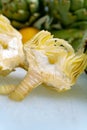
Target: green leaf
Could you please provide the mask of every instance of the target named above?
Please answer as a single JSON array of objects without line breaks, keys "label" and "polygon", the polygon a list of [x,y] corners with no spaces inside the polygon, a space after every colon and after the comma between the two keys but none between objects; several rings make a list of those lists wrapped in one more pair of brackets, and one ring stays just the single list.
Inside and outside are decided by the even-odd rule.
[{"label": "green leaf", "polygon": [[78,20],[87,20],[87,10],[85,8],[81,8],[83,9],[80,9],[74,12],[75,16],[76,15]]},{"label": "green leaf", "polygon": [[84,7],[84,1],[86,0],[70,0],[71,4],[71,9],[70,7],[71,11],[75,11]]}]

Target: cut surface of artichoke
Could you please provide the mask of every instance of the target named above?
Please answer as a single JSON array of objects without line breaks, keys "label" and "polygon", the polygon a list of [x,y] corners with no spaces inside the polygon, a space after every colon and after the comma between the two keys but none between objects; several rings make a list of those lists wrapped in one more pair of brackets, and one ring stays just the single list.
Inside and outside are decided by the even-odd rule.
[{"label": "cut surface of artichoke", "polygon": [[23,46],[21,41],[22,37],[20,33],[10,25],[10,23],[8,19],[2,15],[0,15],[0,74],[2,75],[6,75],[13,70],[13,69],[17,67],[24,62],[24,57]]},{"label": "cut surface of artichoke", "polygon": [[[75,54],[74,50],[71,45],[68,44],[67,41],[61,40],[63,39],[53,38],[52,36],[49,32],[45,31],[41,31],[41,32],[37,34],[34,38],[25,45],[25,49],[27,54],[28,61],[31,68],[32,68],[32,70],[34,65],[34,69],[38,70],[41,74],[44,83],[45,83],[48,85],[54,86],[57,89],[59,89],[59,91],[63,89],[68,89],[75,83],[77,78],[83,71],[86,66],[87,62],[87,55],[82,53],[80,54]],[[51,63],[50,61],[51,58]]]},{"label": "cut surface of artichoke", "polygon": [[84,70],[87,64],[87,54],[83,53],[83,51],[80,52],[80,54],[74,52],[74,50],[71,45],[67,43],[68,42],[62,39],[54,38],[53,37],[48,31],[44,31],[44,30],[35,35],[35,37],[29,41],[24,45],[24,50],[26,57],[27,61],[29,64],[29,68],[28,73],[25,77],[24,79],[18,87],[11,93],[9,97],[12,99],[16,100],[20,100],[24,99],[24,97],[28,95],[32,89],[43,83],[44,83],[49,86],[51,86],[58,91],[61,91],[70,89],[71,86],[75,84],[78,77]]}]

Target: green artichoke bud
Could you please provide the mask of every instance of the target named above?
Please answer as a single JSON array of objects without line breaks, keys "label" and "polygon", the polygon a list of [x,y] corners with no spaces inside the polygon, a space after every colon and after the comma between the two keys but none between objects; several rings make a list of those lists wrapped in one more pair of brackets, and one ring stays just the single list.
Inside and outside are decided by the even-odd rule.
[{"label": "green artichoke bud", "polygon": [[[70,28],[72,27],[84,29],[85,28],[87,29],[87,0],[42,0],[43,6],[45,13],[49,15],[52,19],[53,17],[52,26],[49,28],[53,27],[51,28],[55,27],[57,29],[59,26],[54,26],[59,24],[60,26],[61,24],[61,26],[63,29],[66,28]],[[85,24],[85,27],[84,26]]]},{"label": "green artichoke bud", "polygon": [[13,1],[7,0],[8,1],[4,0],[1,0],[0,3],[0,13],[1,13],[7,17],[11,20],[12,25],[18,29],[20,29],[22,27],[28,26],[32,24],[39,16],[40,15],[39,12],[39,1],[37,0],[11,0]]}]

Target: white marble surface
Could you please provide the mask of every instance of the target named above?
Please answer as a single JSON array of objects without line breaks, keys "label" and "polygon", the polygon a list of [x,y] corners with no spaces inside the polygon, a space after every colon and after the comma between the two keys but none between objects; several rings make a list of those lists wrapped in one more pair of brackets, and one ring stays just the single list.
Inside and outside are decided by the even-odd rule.
[{"label": "white marble surface", "polygon": [[[33,90],[29,96],[24,100],[21,102],[15,102],[8,99],[8,97],[0,95],[0,130],[87,130],[87,77],[84,73],[78,80],[75,86],[72,87],[72,89],[66,92],[62,93],[58,93],[55,91],[53,91],[42,86],[40,86]],[[1,77],[0,80],[0,84],[11,83],[19,83],[22,79],[24,76],[26,72],[21,69],[17,69],[16,72],[11,73],[8,77],[4,78]]]}]

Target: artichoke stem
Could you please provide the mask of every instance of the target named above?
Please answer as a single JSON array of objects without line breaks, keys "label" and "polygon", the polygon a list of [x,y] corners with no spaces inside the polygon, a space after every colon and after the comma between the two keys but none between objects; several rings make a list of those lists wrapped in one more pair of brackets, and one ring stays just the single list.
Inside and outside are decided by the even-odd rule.
[{"label": "artichoke stem", "polygon": [[6,85],[4,86],[0,86],[0,94],[5,95],[9,94],[17,87],[14,85]]},{"label": "artichoke stem", "polygon": [[38,86],[42,83],[42,81],[41,77],[39,73],[33,70],[30,71],[29,70],[24,79],[24,80],[21,81],[21,82],[17,87],[9,96],[9,98],[15,100],[16,101],[20,101],[24,99],[26,95],[27,96],[31,91],[31,90]]}]

